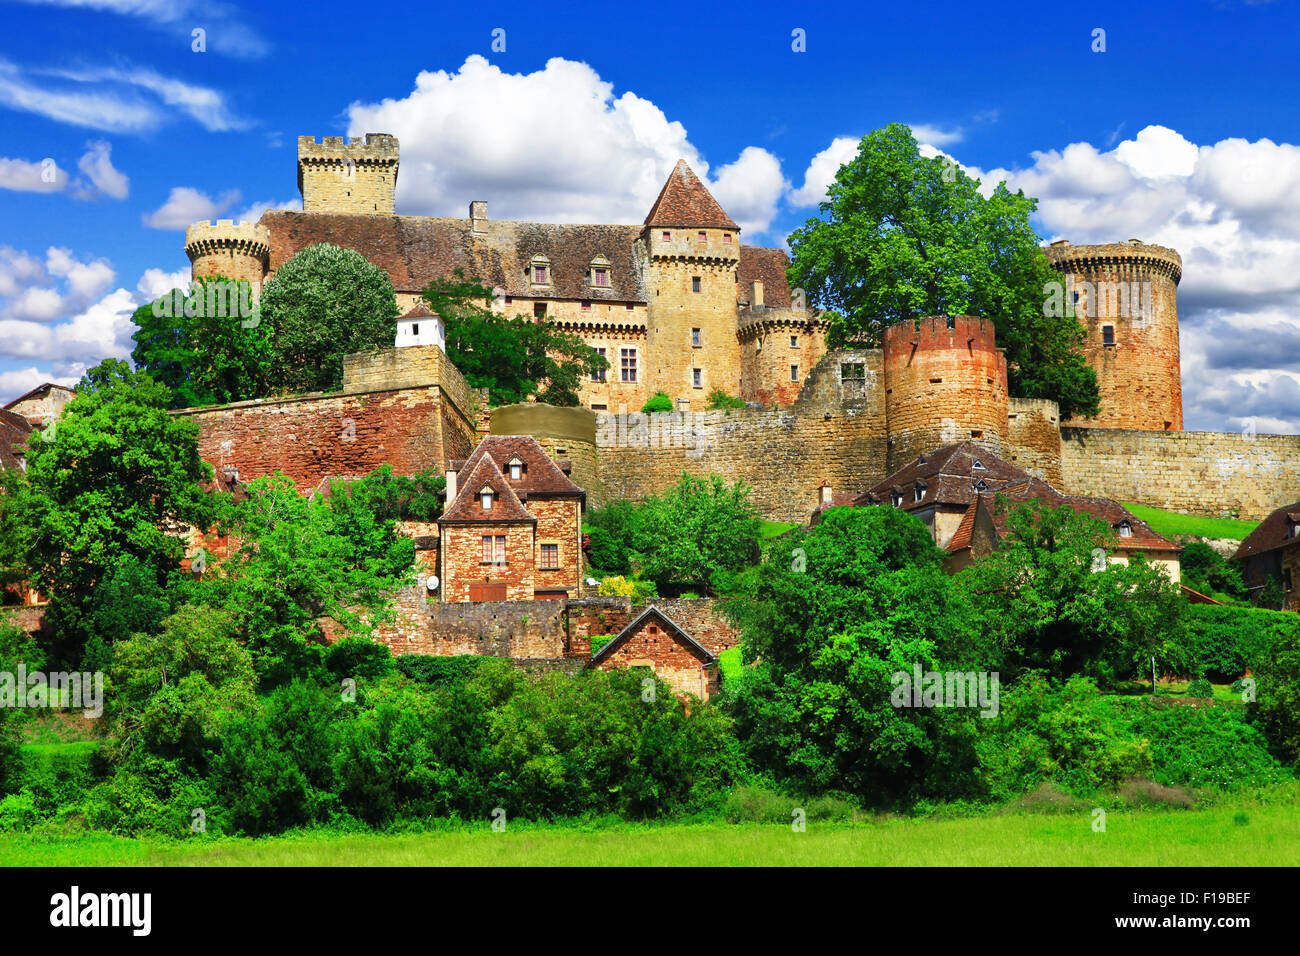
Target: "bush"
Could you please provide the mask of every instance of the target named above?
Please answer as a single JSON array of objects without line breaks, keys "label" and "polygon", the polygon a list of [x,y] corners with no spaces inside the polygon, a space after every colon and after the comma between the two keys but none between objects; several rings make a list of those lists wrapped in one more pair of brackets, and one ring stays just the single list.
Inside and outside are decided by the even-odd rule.
[{"label": "bush", "polygon": [[674,404],[672,398],[662,391],[657,391],[653,396],[646,401],[642,407],[641,412],[647,414],[661,412],[669,412],[674,410]]},{"label": "bush", "polygon": [[1193,541],[1186,544],[1180,559],[1180,567],[1182,582],[1186,587],[1220,600],[1243,601],[1249,596],[1243,580],[1240,567],[1203,542]]},{"label": "bush", "polygon": [[1189,683],[1185,696],[1192,698],[1202,698],[1207,699],[1213,697],[1213,688],[1210,682],[1203,678],[1197,678]]},{"label": "bush", "polygon": [[1152,776],[1160,785],[1229,788],[1261,785],[1284,779],[1287,775],[1279,762],[1269,753],[1267,740],[1259,729],[1250,722],[1244,708],[1232,706],[1189,706],[1143,699],[1123,702],[1128,732],[1147,741],[1152,764]]},{"label": "bush", "polygon": [[805,822],[840,822],[855,819],[860,809],[852,801],[839,796],[828,795],[807,797],[795,796],[758,786],[739,786],[729,793],[723,807],[723,815],[728,823],[769,823],[791,825],[797,818],[796,811],[802,811]]},{"label": "bush", "polygon": [[744,408],[746,403],[741,399],[730,396],[719,388],[712,391],[708,397],[708,410],[720,410]]},{"label": "bush", "polygon": [[324,664],[331,673],[340,678],[376,680],[394,670],[393,656],[388,646],[363,635],[350,635],[328,647],[324,654]]},{"label": "bush", "polygon": [[1242,675],[1247,668],[1256,666],[1275,632],[1295,625],[1296,614],[1245,607],[1202,605],[1189,605],[1185,612],[1189,656],[1188,669],[1195,676],[1203,676],[1216,683],[1229,682]]},{"label": "bush", "polygon": [[658,591],[653,581],[617,576],[611,576],[603,579],[598,586],[597,593],[601,596],[631,596],[633,604],[644,604],[648,601],[658,597]]},{"label": "bush", "polygon": [[588,537],[587,554],[589,568],[593,571],[601,571],[609,573],[627,574],[631,571],[628,551],[623,542],[612,533],[604,528],[592,527],[586,533]]},{"label": "bush", "polygon": [[1268,642],[1251,665],[1256,680],[1256,699],[1254,710],[1260,725],[1279,754],[1292,766],[1300,770],[1300,616],[1286,613],[1287,623],[1280,623],[1269,631]]},{"label": "bush", "polygon": [[437,687],[459,686],[472,678],[482,664],[492,658],[471,655],[441,656],[410,654],[395,657],[395,667],[398,672],[417,682]]}]

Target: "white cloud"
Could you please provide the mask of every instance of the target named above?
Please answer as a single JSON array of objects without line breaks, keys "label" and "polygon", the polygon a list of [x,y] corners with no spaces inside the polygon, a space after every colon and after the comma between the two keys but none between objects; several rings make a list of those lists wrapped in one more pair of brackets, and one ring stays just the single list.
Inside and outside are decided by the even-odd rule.
[{"label": "white cloud", "polygon": [[255,202],[243,210],[230,217],[237,222],[257,222],[266,210],[302,210],[302,202],[300,198],[283,201],[268,200]]},{"label": "white cloud", "polygon": [[910,128],[914,137],[918,142],[940,147],[963,141],[965,133],[960,127],[948,130],[944,130],[930,124],[911,124]]},{"label": "white cloud", "polygon": [[115,275],[110,264],[102,259],[82,261],[75,258],[69,250],[56,247],[49,248],[43,260],[26,252],[4,247],[0,249],[0,319],[23,322],[48,323],[63,315],[83,309],[103,294],[112,285]]},{"label": "white cloud", "polygon": [[191,281],[191,271],[188,267],[170,273],[158,268],[150,268],[145,270],[137,284],[137,290],[142,297],[142,301],[152,301],[174,289],[188,289]]},{"label": "white cloud", "polygon": [[751,146],[744,149],[736,161],[717,170],[716,182],[711,190],[717,200],[737,222],[745,233],[760,233],[766,231],[775,217],[777,204],[782,194],[788,190],[790,185],[783,176],[778,158],[762,148]]},{"label": "white cloud", "polygon": [[98,190],[116,199],[125,199],[129,193],[129,178],[113,167],[111,160],[111,145],[105,141],[96,141],[88,144],[88,151],[78,160],[78,167]]},{"label": "white cloud", "polygon": [[[347,109],[349,135],[390,132],[401,140],[402,166],[397,199],[402,213],[464,216],[470,200],[489,199],[492,217],[565,222],[636,223],[642,221],[678,159],[684,159],[710,188],[724,191],[741,206],[728,210],[737,221],[747,220],[755,230],[767,227],[783,187],[776,158],[753,146],[740,154],[717,184],[708,178],[709,168],[680,122],[669,120],[659,106],[628,91],[616,96],[612,85],[584,63],[552,57],[541,71],[512,75],[474,54],[457,71],[422,71],[416,78],[414,89],[403,98],[352,104]],[[747,172],[757,177],[754,184],[740,182]]]},{"label": "white cloud", "polygon": [[815,155],[810,162],[805,174],[803,186],[799,189],[791,192],[788,198],[793,205],[802,207],[815,206],[825,199],[828,188],[834,181],[840,167],[853,159],[858,149],[860,140],[852,137],[836,137],[828,147]]},{"label": "white cloud", "polygon": [[47,192],[59,192],[68,185],[68,174],[51,158],[35,161],[0,157],[0,188],[18,191]]},{"label": "white cloud", "polygon": [[141,217],[145,226],[156,229],[181,230],[196,222],[213,220],[220,217],[240,199],[239,190],[229,190],[215,199],[192,187],[173,187],[166,202],[156,210]]},{"label": "white cloud", "polygon": [[47,382],[73,387],[79,380],[81,375],[57,377],[54,373],[43,371],[34,366],[0,372],[0,406]]}]

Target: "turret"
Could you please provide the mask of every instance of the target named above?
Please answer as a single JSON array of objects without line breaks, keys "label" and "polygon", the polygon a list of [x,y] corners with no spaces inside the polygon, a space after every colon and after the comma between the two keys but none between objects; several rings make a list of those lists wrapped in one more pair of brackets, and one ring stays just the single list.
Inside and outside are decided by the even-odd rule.
[{"label": "turret", "polygon": [[395,191],[399,162],[399,146],[397,138],[388,134],[368,133],[363,139],[355,138],[349,142],[341,137],[325,137],[319,145],[312,136],[300,136],[298,142],[298,184],[305,212],[362,215],[395,215]]},{"label": "turret", "polygon": [[187,227],[185,250],[192,264],[192,278],[196,280],[204,277],[221,276],[237,281],[245,280],[251,283],[254,299],[260,298],[263,280],[268,268],[270,241],[269,230],[257,223],[236,223],[231,220],[218,220],[214,222],[199,222]]}]

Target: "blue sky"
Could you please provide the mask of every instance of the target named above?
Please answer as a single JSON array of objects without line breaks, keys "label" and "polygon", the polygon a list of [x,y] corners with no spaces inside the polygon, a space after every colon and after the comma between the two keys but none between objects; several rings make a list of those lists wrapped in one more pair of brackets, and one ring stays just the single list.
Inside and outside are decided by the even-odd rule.
[{"label": "blue sky", "polygon": [[[88,364],[130,351],[130,311],[184,272],[183,226],[198,219],[255,217],[267,206],[293,206],[297,136],[391,132],[403,140],[398,212],[463,216],[470,199],[487,199],[493,218],[638,222],[679,155],[688,159],[743,228],[745,241],[777,245],[813,211],[826,183],[861,135],[892,120],[910,123],[927,148],[942,150],[989,185],[1003,177],[1041,199],[1040,233],[1081,243],[1139,238],[1175,246],[1185,258],[1180,292],[1187,428],[1300,432],[1300,147],[1300,72],[1294,65],[1300,15],[1288,0],[1064,5],[760,3],[675,7],[623,5],[385,5],[367,23],[363,5],[320,2],[308,8],[154,0],[0,1],[0,392],[3,401],[46,379],[74,381]],[[194,29],[204,29],[205,52],[192,50]],[[1105,31],[1105,52],[1093,52],[1097,28]],[[503,30],[505,50],[492,49],[495,30]],[[791,49],[801,29],[807,50]]]}]

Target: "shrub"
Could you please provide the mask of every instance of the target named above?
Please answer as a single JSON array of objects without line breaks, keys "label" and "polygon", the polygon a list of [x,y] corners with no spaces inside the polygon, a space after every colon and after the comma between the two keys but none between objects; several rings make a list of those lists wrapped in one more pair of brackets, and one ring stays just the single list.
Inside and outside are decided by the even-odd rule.
[{"label": "shrub", "polygon": [[742,399],[730,396],[721,389],[717,388],[712,391],[708,397],[708,410],[715,410],[736,409],[745,407],[745,403]]},{"label": "shrub", "polygon": [[1210,682],[1203,678],[1197,678],[1190,682],[1186,691],[1185,696],[1192,698],[1202,698],[1207,699],[1213,697],[1213,688]]},{"label": "shrub", "polygon": [[1270,634],[1279,627],[1286,627],[1294,623],[1295,614],[1246,607],[1191,605],[1185,611],[1189,655],[1188,668],[1193,675],[1206,677],[1213,682],[1228,682],[1242,675],[1247,667],[1252,667],[1270,641]]},{"label": "shrub", "polygon": [[587,554],[590,569],[611,573],[627,574],[631,571],[628,551],[622,540],[606,529],[592,526],[586,533],[588,537]]},{"label": "shrub", "polygon": [[363,635],[350,635],[329,646],[324,654],[324,664],[331,673],[341,678],[376,680],[393,670],[393,656],[388,646]]},{"label": "shrub", "polygon": [[436,687],[458,686],[471,679],[482,664],[492,658],[470,655],[444,656],[405,654],[395,658],[396,671],[415,681]]},{"label": "shrub", "polygon": [[797,796],[758,786],[747,785],[734,788],[727,796],[722,812],[728,823],[769,823],[789,825],[796,819],[796,811],[801,811],[806,822],[839,822],[854,819],[859,811],[858,806],[849,799],[833,795],[811,796]]},{"label": "shrub", "polygon": [[1287,613],[1288,622],[1274,627],[1268,635],[1268,642],[1251,665],[1256,681],[1257,696],[1254,711],[1261,727],[1281,756],[1293,766],[1300,769],[1300,617]]},{"label": "shrub", "polygon": [[1228,788],[1260,785],[1284,779],[1286,775],[1279,762],[1269,753],[1267,740],[1261,731],[1249,721],[1243,708],[1232,706],[1189,706],[1145,699],[1124,701],[1128,734],[1147,740],[1154,780],[1162,785]]},{"label": "shrub", "polygon": [[674,404],[672,398],[662,391],[657,391],[653,396],[646,401],[642,407],[641,412],[647,414],[661,412],[668,412],[674,410]]}]

